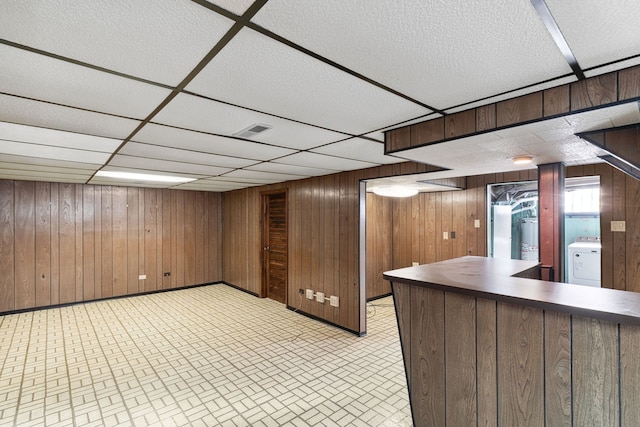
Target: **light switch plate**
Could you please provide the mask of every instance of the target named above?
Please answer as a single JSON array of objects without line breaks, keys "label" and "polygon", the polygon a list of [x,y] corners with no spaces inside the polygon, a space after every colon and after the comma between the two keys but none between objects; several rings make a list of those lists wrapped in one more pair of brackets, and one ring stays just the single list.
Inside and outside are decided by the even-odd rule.
[{"label": "light switch plate", "polygon": [[625,232],[626,230],[626,225],[625,221],[611,221],[611,231],[614,232]]}]

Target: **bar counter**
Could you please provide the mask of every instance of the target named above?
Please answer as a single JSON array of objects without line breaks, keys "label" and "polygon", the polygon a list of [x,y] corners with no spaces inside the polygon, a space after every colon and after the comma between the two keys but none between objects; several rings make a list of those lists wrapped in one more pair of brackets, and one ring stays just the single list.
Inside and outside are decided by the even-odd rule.
[{"label": "bar counter", "polygon": [[409,390],[414,426],[477,426],[481,425],[536,426],[617,426],[636,425],[640,419],[640,405],[636,401],[640,393],[640,293],[539,281],[537,262],[493,259],[481,257],[464,257],[451,260],[385,272],[383,277],[391,282]]}]

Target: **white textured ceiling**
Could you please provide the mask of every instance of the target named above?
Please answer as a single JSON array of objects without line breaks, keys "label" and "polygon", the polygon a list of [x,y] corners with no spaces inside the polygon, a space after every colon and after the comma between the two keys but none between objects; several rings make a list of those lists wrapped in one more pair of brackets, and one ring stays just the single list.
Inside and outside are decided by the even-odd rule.
[{"label": "white textured ceiling", "polygon": [[[508,160],[516,154],[531,153],[540,162],[590,163],[596,160],[594,150],[573,136],[573,132],[640,122],[636,103],[557,119],[403,152],[395,156],[385,156],[382,131],[574,81],[581,78],[640,64],[640,3],[635,0],[602,2],[575,0],[546,0],[546,4],[578,62],[579,73],[566,61],[530,0],[467,1],[261,0],[80,1],[6,0],[0,7],[0,178],[224,191],[399,162],[407,159],[450,168],[437,174],[448,177],[514,169]],[[93,176],[99,170],[173,175],[196,179],[186,184],[155,184]],[[268,130],[247,139],[233,135],[255,124],[271,126]]]}]

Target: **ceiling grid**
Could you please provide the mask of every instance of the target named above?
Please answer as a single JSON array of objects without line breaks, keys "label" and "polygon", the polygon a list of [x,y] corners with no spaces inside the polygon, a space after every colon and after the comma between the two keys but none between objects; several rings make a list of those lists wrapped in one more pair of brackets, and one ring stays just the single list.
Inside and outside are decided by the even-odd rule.
[{"label": "ceiling grid", "polygon": [[[412,160],[448,169],[428,174],[432,179],[514,169],[507,160],[518,154],[530,154],[539,161],[579,164],[597,161],[597,149],[586,145],[574,133],[640,121],[636,103],[444,143],[394,156],[384,154],[383,131],[640,64],[640,37],[637,30],[640,8],[635,0],[589,3],[576,0],[500,0],[490,5],[479,1],[427,2],[422,1],[310,0],[173,0],[159,3],[152,0],[42,2],[35,0],[10,0],[0,5],[0,179],[12,179],[224,191]],[[183,184],[125,180],[95,175],[99,170],[190,178]],[[257,123],[271,128],[245,139],[233,135]]]}]

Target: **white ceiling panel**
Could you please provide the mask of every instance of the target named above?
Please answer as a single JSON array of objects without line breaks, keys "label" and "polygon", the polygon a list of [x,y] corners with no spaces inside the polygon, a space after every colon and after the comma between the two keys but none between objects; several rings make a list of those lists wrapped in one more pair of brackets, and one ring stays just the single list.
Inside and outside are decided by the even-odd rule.
[{"label": "white ceiling panel", "polygon": [[257,183],[274,183],[298,179],[302,178],[297,175],[293,175],[277,173],[266,172],[247,170],[236,170],[217,178],[220,180],[225,181],[252,182]]},{"label": "white ceiling panel", "polygon": [[275,163],[306,167],[330,169],[343,171],[361,169],[377,166],[376,164],[361,161],[330,156],[308,152],[301,152],[273,161]]},{"label": "white ceiling panel", "polygon": [[116,155],[113,160],[108,165],[115,166],[122,168],[134,168],[147,171],[146,173],[152,173],[148,171],[167,172],[179,174],[189,174],[195,176],[201,175],[208,176],[216,176],[231,171],[233,168],[178,162],[165,160],[151,159],[140,157],[121,155]]},{"label": "white ceiling panel", "polygon": [[56,160],[38,157],[32,157],[16,155],[2,154],[0,158],[3,162],[20,164],[29,167],[44,167],[66,169],[73,171],[75,169],[79,169],[95,171],[101,165],[81,162],[76,162],[60,160]]},{"label": "white ceiling panel", "polygon": [[234,22],[191,1],[173,0],[160,2],[153,0],[114,0],[50,1],[26,0],[22,1],[10,1],[4,4],[0,16],[0,37],[18,43],[122,73],[174,86],[181,82],[228,30]]},{"label": "white ceiling panel", "polygon": [[0,76],[0,92],[27,97],[100,112],[115,114],[132,118],[145,118],[163,100],[169,95],[169,90],[76,65],[0,44]]},{"label": "white ceiling panel", "polygon": [[294,153],[294,150],[232,138],[229,138],[154,124],[147,124],[135,135],[134,140],[151,144],[166,146],[207,153],[266,161]]},{"label": "white ceiling panel", "polygon": [[4,140],[20,142],[57,147],[63,147],[84,150],[105,152],[110,153],[114,150],[121,144],[122,140],[92,136],[69,132],[3,122],[0,122],[0,139]]},{"label": "white ceiling panel", "polygon": [[296,149],[307,149],[345,138],[343,134],[279,118],[273,116],[186,94],[180,94],[175,98],[154,118],[153,122],[207,132],[230,136],[254,124],[265,124],[273,127],[269,130],[252,138],[253,140],[278,146]]},{"label": "white ceiling panel", "polygon": [[124,155],[135,156],[148,158],[204,165],[217,166],[233,168],[244,167],[256,163],[255,160],[232,157],[179,149],[133,142],[128,142],[125,147],[118,153]]},{"label": "white ceiling panel", "polygon": [[86,183],[91,185],[114,186],[131,187],[154,188],[166,188],[170,187],[170,184],[164,183],[143,181],[132,181],[113,179],[102,177],[95,177]]},{"label": "white ceiling panel", "polygon": [[109,157],[109,153],[73,149],[51,146],[17,142],[14,141],[0,140],[0,156],[5,154],[30,157],[36,157],[57,160],[86,163],[98,164],[102,164],[107,161]]},{"label": "white ceiling panel", "polygon": [[301,177],[316,176],[320,176],[338,172],[338,170],[313,167],[298,166],[269,162],[265,162],[253,166],[247,167],[246,170],[251,170],[267,172],[280,173],[290,175],[297,175]]},{"label": "white ceiling panel", "polygon": [[637,55],[640,51],[640,31],[638,27],[640,20],[640,2],[633,0],[588,1],[576,0],[546,0],[548,7],[582,68],[589,68],[624,58]]},{"label": "white ceiling panel", "polygon": [[637,56],[630,59],[599,67],[585,71],[585,77],[591,77],[607,73],[618,70],[635,66],[640,65],[640,56]]},{"label": "white ceiling panel", "polygon": [[[0,170],[11,170],[22,171],[26,173],[34,172],[43,173],[49,173],[63,175],[66,173],[72,175],[91,176],[96,168],[88,168],[84,165],[80,168],[64,167],[44,165],[37,165],[26,163],[19,163],[4,161],[0,161]],[[4,160],[4,155],[0,158]]]},{"label": "white ceiling panel", "polygon": [[214,1],[208,0],[209,3],[214,4],[223,8],[239,16],[240,16],[253,4],[254,0],[216,0]]},{"label": "white ceiling panel", "polygon": [[85,183],[90,178],[91,174],[78,174],[63,172],[63,173],[40,171],[20,170],[4,169],[0,168],[0,179],[22,180],[31,181],[56,182],[71,183]]},{"label": "white ceiling panel", "polygon": [[140,121],[132,120],[105,114],[101,114],[79,109],[65,107],[49,103],[0,94],[0,116],[3,121],[86,134],[114,138],[124,139],[139,125]]},{"label": "white ceiling panel", "polygon": [[401,162],[403,160],[384,155],[384,144],[360,138],[355,138],[346,140],[320,147],[311,151],[316,153],[330,155],[345,158],[358,160],[381,164],[388,164]]},{"label": "white ceiling panel", "polygon": [[229,182],[221,181],[216,178],[214,179],[203,179],[185,184],[181,184],[173,187],[172,188],[178,189],[200,191],[210,191],[221,192],[228,191],[261,185],[261,184],[237,182]]},{"label": "white ceiling panel", "polygon": [[225,101],[336,130],[358,134],[364,133],[413,117],[428,113],[428,110],[303,54],[249,29],[243,29],[197,77],[187,86],[188,90]]},{"label": "white ceiling panel", "polygon": [[442,109],[489,96],[570,73],[570,69],[529,1],[455,1],[425,2],[421,0],[402,1],[386,0],[371,2],[364,0],[345,2],[340,0],[318,1],[308,0],[292,2],[285,0],[270,0],[252,20],[256,23],[338,63],[434,107]]}]

